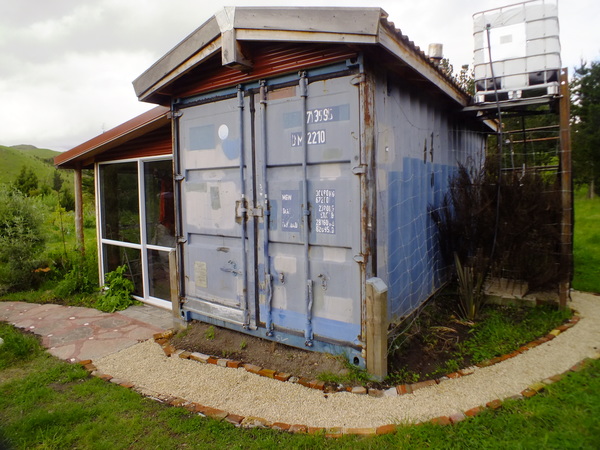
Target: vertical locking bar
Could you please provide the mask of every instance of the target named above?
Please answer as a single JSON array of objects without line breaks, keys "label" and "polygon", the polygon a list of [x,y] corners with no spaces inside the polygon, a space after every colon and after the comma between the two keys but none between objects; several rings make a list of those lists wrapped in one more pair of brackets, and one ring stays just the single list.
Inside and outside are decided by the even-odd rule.
[{"label": "vertical locking bar", "polygon": [[266,327],[266,335],[272,338],[273,334],[272,309],[272,276],[270,272],[269,239],[269,210],[268,187],[267,166],[268,150],[267,127],[267,94],[266,81],[261,79],[260,86],[260,112],[262,131],[262,140],[261,144],[262,158],[262,167],[261,171],[262,183],[261,182],[262,192],[259,192],[259,201],[264,213],[263,218],[263,239],[264,283],[261,288],[262,292],[265,297],[266,313],[265,323]]},{"label": "vertical locking bar", "polygon": [[303,206],[304,268],[305,280],[306,284],[305,289],[306,315],[305,338],[305,344],[308,348],[313,346],[312,314],[313,302],[313,290],[312,281],[310,277],[309,245],[310,232],[309,227],[310,215],[308,191],[308,166],[307,123],[307,108],[308,86],[308,80],[305,71],[299,73],[300,78],[299,83],[300,93],[302,100],[302,147],[303,155],[302,160],[303,178],[302,182],[303,192],[302,208]]},{"label": "vertical locking bar", "polygon": [[[247,260],[246,247],[247,221],[245,217],[242,217],[241,224],[241,253],[242,291],[238,293],[238,300],[243,309],[243,327],[246,328],[249,326],[249,309],[247,291]],[[239,161],[239,173],[241,202],[241,207],[245,208],[246,202],[244,168],[245,164],[244,145],[244,93],[242,85],[238,85],[237,89],[239,124],[239,140],[240,144],[239,149],[240,154]]]}]

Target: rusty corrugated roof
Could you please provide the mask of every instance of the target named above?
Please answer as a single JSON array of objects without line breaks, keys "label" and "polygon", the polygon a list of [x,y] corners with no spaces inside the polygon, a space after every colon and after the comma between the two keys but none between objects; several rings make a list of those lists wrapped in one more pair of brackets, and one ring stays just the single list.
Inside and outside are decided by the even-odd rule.
[{"label": "rusty corrugated roof", "polygon": [[388,15],[382,8],[314,7],[229,7],[223,9],[193,32],[136,79],[133,83],[138,98],[143,101],[162,103],[169,101],[169,96],[164,94],[164,89],[220,52],[223,65],[246,71],[252,71],[252,62],[246,60],[243,51],[243,44],[250,42],[331,43],[362,46],[375,45],[386,50],[390,60],[397,60],[409,66],[424,79],[441,90],[446,96],[465,107],[470,98],[455,82],[429,59],[427,55],[388,20]]},{"label": "rusty corrugated roof", "polygon": [[93,161],[94,156],[159,128],[168,124],[169,120],[167,116],[170,108],[158,106],[91,139],[55,157],[54,162],[57,167],[62,168],[73,168],[89,166]]}]

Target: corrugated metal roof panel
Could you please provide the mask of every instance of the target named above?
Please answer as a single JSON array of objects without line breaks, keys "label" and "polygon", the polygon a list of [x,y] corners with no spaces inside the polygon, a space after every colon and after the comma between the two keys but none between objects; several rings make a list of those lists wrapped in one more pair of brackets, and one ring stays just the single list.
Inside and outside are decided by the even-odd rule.
[{"label": "corrugated metal roof panel", "polygon": [[169,108],[158,106],[83,143],[57,156],[54,160],[56,166],[62,168],[70,168],[81,167],[82,164],[89,164],[89,159],[95,155],[108,150],[159,128],[168,124],[169,122],[167,115]]},{"label": "corrugated metal roof panel", "polygon": [[354,57],[358,53],[344,45],[329,45],[309,44],[292,46],[280,43],[268,45],[255,45],[257,51],[253,51],[254,59],[254,68],[249,74],[221,66],[220,61],[216,58],[202,70],[201,75],[196,72],[192,72],[189,77],[181,79],[169,93],[176,97],[187,97],[233,85],[244,83],[272,76],[296,71],[300,68],[307,68],[324,65]]}]

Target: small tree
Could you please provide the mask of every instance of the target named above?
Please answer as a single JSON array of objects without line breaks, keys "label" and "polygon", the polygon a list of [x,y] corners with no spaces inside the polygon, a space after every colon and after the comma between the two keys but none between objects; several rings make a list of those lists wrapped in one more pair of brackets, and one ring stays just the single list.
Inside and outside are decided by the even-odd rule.
[{"label": "small tree", "polygon": [[39,180],[37,176],[32,169],[27,167],[23,165],[15,181],[14,185],[16,189],[25,195],[29,196],[38,189]]},{"label": "small tree", "polygon": [[0,292],[24,289],[34,287],[37,281],[34,270],[39,264],[38,259],[45,245],[45,239],[42,226],[43,222],[43,211],[37,199],[27,197],[20,190],[5,188],[0,188]]},{"label": "small tree", "polygon": [[600,62],[592,62],[590,66],[585,63],[575,70],[575,76],[571,85],[572,99],[573,131],[573,170],[575,180],[580,183],[587,183],[590,188],[590,196],[600,193]]}]

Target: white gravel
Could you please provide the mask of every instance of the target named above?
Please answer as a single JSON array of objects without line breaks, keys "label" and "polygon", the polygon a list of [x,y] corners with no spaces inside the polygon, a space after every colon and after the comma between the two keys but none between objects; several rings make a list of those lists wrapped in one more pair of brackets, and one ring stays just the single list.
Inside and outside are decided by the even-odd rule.
[{"label": "white gravel", "polygon": [[342,392],[325,395],[320,391],[251,374],[242,369],[225,368],[184,359],[166,357],[160,347],[151,340],[138,344],[94,362],[99,371],[134,384],[137,389],[148,395],[174,396],[243,416],[261,417],[271,422],[280,422],[318,427],[373,427],[393,423],[410,423],[423,421],[440,416],[448,416],[486,403],[495,399],[502,399],[519,393],[532,384],[564,371],[587,357],[596,357],[600,349],[600,297],[573,291],[570,306],[581,314],[580,322],[551,341],[534,348],[516,357],[486,368],[479,368],[471,375],[456,379],[451,379],[408,395],[378,398]]}]

